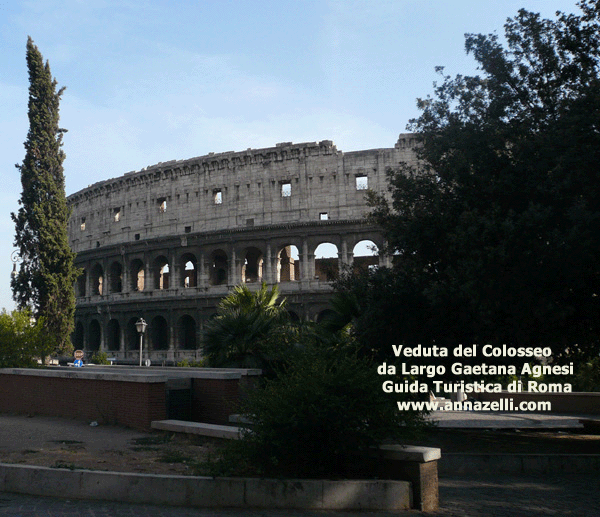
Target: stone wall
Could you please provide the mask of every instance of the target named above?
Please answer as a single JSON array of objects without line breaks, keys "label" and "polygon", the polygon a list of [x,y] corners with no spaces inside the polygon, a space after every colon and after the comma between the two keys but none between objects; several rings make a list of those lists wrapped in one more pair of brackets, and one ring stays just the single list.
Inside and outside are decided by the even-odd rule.
[{"label": "stone wall", "polygon": [[366,267],[389,264],[389,258],[356,251],[368,246],[380,248],[384,245],[380,231],[366,222],[365,189],[387,192],[386,170],[403,162],[415,163],[413,135],[401,135],[395,147],[346,153],[339,151],[331,141],[298,144],[284,143],[266,149],[214,154],[186,160],[161,163],[92,185],[68,197],[72,213],[69,225],[69,239],[77,255],[77,265],[85,270],[76,287],[77,301],[75,346],[89,351],[104,350],[121,361],[135,362],[139,356],[135,321],[142,316],[149,324],[147,344],[152,361],[175,362],[183,358],[198,358],[201,332],[204,322],[215,314],[218,301],[234,286],[243,283],[253,286],[278,283],[294,319],[320,319],[326,312],[332,281],[345,266]]}]

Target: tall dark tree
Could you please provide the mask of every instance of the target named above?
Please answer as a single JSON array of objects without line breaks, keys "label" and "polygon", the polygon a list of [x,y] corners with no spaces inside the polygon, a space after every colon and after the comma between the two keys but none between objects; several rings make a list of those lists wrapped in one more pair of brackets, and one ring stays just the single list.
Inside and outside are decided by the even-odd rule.
[{"label": "tall dark tree", "polygon": [[[472,343],[551,346],[556,353],[582,359],[599,355],[600,324],[600,0],[583,0],[577,4],[582,14],[557,14],[555,19],[543,19],[537,14],[522,10],[505,24],[505,44],[495,35],[466,35],[466,51],[478,61],[480,76],[443,76],[433,95],[418,102],[423,114],[408,127],[419,135],[423,146],[418,149],[421,164],[418,168],[403,167],[390,173],[391,202],[381,195],[371,194],[372,218],[384,227],[404,293],[420,302],[399,307],[403,320],[413,322],[406,337],[399,328],[397,339],[443,344]],[[379,324],[372,318],[361,323],[367,327]],[[390,296],[400,288],[392,283]]]},{"label": "tall dark tree", "polygon": [[35,316],[43,316],[47,332],[47,339],[54,341],[57,349],[63,351],[70,347],[70,335],[73,329],[75,304],[74,284],[79,272],[74,266],[74,255],[68,243],[67,228],[69,213],[66,201],[63,165],[65,154],[61,148],[64,129],[59,128],[59,104],[64,88],[57,90],[57,81],[52,77],[48,61],[44,64],[42,55],[29,37],[26,56],[30,82],[28,107],[29,129],[25,144],[26,153],[23,163],[17,166],[21,173],[22,191],[18,213],[11,214],[16,226],[15,245],[19,251],[21,261],[18,273],[11,282],[14,298],[20,308],[31,308]]}]

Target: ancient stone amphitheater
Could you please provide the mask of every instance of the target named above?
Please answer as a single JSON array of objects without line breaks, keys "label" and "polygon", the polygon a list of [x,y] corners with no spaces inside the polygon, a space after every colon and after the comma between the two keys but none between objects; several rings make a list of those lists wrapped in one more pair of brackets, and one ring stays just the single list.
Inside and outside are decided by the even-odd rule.
[{"label": "ancient stone amphitheater", "polygon": [[414,162],[414,136],[402,133],[395,147],[343,153],[330,141],[297,144],[281,143],[271,148],[214,154],[185,160],[165,162],[92,185],[68,197],[72,212],[69,227],[70,242],[77,255],[76,263],[84,271],[76,288],[77,302],[74,346],[89,352],[100,350],[122,362],[136,362],[139,357],[139,340],[134,323],[142,316],[149,324],[145,340],[152,363],[170,363],[199,356],[203,324],[216,313],[217,304],[236,284],[278,284],[294,319],[319,320],[327,312],[332,280],[344,266],[365,267],[388,263],[389,257],[373,255],[373,249],[382,247],[382,233],[366,222],[365,190],[387,191],[386,170],[403,162]]}]

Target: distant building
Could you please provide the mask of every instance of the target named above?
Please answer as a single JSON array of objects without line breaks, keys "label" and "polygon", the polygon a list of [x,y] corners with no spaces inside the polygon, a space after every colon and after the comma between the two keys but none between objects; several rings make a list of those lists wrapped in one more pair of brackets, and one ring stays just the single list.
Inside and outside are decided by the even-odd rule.
[{"label": "distant building", "polygon": [[68,197],[72,213],[69,225],[69,241],[77,254],[76,265],[84,270],[76,288],[77,302],[74,346],[90,352],[102,350],[122,361],[137,362],[139,351],[135,323],[141,316],[150,324],[146,335],[152,362],[170,362],[200,357],[200,335],[204,322],[215,314],[218,302],[236,284],[280,283],[280,292],[286,297],[292,318],[318,320],[326,312],[333,278],[345,263],[365,267],[388,263],[389,258],[373,256],[369,250],[383,245],[381,232],[366,222],[365,190],[387,191],[386,170],[403,162],[414,162],[414,135],[402,134],[395,147],[343,153],[330,141],[297,144],[281,143],[271,148],[214,154],[185,160],[165,162],[95,184]]}]

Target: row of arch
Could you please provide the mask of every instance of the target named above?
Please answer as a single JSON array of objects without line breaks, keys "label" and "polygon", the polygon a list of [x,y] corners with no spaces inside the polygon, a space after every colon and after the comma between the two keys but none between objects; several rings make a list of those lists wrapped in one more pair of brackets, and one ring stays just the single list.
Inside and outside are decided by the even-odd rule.
[{"label": "row of arch", "polygon": [[[244,249],[240,258],[219,248],[199,260],[194,252],[185,252],[176,260],[169,260],[167,253],[160,253],[151,260],[144,260],[144,257],[136,256],[126,263],[126,257],[114,258],[106,268],[98,261],[84,268],[84,273],[79,277],[77,292],[78,297],[101,295],[125,292],[136,292],[168,289],[172,287],[191,288],[201,286],[215,286],[242,283],[252,283],[266,281],[270,283],[293,282],[307,278],[327,281],[331,281],[337,277],[341,264],[348,262],[335,244],[326,242],[317,246],[312,255],[302,254],[296,245],[290,244],[278,249],[273,260],[268,249],[266,258],[261,248],[251,246]],[[373,267],[379,263],[378,249],[374,242],[369,240],[362,240],[355,245],[349,261],[356,267]]]},{"label": "row of arch", "polygon": [[[73,344],[76,349],[86,350],[90,352],[104,351],[111,352],[134,352],[139,350],[139,335],[136,329],[137,317],[130,317],[123,326],[117,318],[110,319],[104,326],[99,318],[92,318],[87,322],[77,321],[73,336]],[[198,324],[196,318],[188,314],[184,314],[176,320],[175,328],[171,328],[166,318],[160,314],[149,319],[146,333],[144,337],[144,349],[150,352],[173,350],[190,351],[197,350],[201,343],[200,335],[202,323]],[[289,311],[291,321],[299,321],[299,316],[293,311]],[[320,312],[316,318],[318,322],[330,311],[327,309]]]}]

